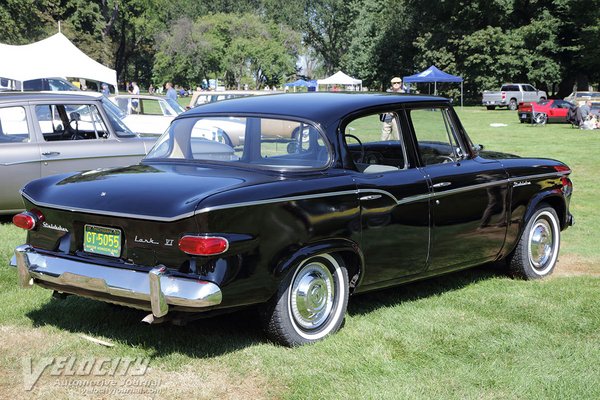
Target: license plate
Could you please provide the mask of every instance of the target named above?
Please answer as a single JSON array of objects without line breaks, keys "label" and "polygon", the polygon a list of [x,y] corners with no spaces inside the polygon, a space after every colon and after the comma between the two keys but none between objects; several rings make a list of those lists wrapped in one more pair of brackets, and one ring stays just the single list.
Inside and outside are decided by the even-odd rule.
[{"label": "license plate", "polygon": [[119,229],[90,225],[85,225],[84,230],[83,248],[85,252],[97,254],[114,257],[119,257],[121,253],[121,232]]},{"label": "license plate", "polygon": [[527,115],[525,114],[521,114],[521,118],[525,119]]}]

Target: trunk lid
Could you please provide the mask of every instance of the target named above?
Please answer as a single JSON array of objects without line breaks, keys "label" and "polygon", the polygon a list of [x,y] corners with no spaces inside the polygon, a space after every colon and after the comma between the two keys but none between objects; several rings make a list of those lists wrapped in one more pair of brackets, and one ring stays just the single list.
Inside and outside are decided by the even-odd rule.
[{"label": "trunk lid", "polygon": [[141,164],[128,167],[94,170],[75,174],[57,175],[33,181],[25,186],[23,190],[24,196],[35,204],[43,206],[97,214],[166,221],[182,218],[193,213],[198,203],[210,195],[244,185],[257,184],[274,179],[269,175],[226,168],[176,164]]}]

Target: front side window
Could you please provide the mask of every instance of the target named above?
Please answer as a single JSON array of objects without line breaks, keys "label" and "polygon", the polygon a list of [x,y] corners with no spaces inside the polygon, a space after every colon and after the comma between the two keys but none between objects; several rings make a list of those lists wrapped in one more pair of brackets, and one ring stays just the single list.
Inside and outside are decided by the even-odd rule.
[{"label": "front side window", "polygon": [[344,129],[344,139],[358,171],[365,173],[377,173],[400,170],[407,167],[405,147],[402,140],[403,136],[400,127],[398,114],[391,110],[389,111],[360,117],[349,122]]},{"label": "front side window", "polygon": [[456,139],[456,133],[447,110],[443,108],[433,108],[431,109],[414,109],[409,111],[410,119],[414,130],[421,159],[424,165],[433,165],[454,162],[460,158],[463,153]]},{"label": "front side window", "polygon": [[30,138],[25,109],[19,106],[14,107],[8,107],[0,108],[0,145],[5,143],[28,142]]},{"label": "front side window", "polygon": [[174,121],[146,157],[145,161],[158,160],[174,160],[220,162],[224,161],[262,169],[287,170],[324,168],[328,163],[331,156],[323,134],[314,126],[300,121],[258,117],[216,116],[207,117],[186,118]]},{"label": "front side window", "polygon": [[50,104],[46,105],[37,105],[35,108],[36,116],[45,141],[82,140],[96,139],[100,137],[108,137],[108,130],[104,122],[101,117],[96,105],[84,104]]}]

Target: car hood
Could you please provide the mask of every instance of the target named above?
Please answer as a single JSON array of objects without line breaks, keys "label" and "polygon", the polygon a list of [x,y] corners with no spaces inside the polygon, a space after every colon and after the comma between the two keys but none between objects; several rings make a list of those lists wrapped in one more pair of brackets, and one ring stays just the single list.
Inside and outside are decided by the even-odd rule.
[{"label": "car hood", "polygon": [[192,214],[200,201],[214,194],[242,186],[254,185],[273,180],[271,176],[259,172],[245,171],[228,168],[180,164],[141,164],[128,167],[95,170],[74,174],[56,175],[32,181],[24,187],[22,193],[29,200],[39,206],[85,212],[126,216],[163,220],[178,219]]}]

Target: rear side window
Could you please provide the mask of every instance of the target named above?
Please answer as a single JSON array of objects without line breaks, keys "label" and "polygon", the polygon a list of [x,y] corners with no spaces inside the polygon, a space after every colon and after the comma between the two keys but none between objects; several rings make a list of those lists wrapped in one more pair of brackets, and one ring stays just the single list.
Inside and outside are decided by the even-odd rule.
[{"label": "rear side window", "polygon": [[22,107],[19,106],[15,107],[10,107],[0,108],[0,145],[5,143],[24,142],[28,142],[30,139],[30,135],[26,115],[26,110]]}]

